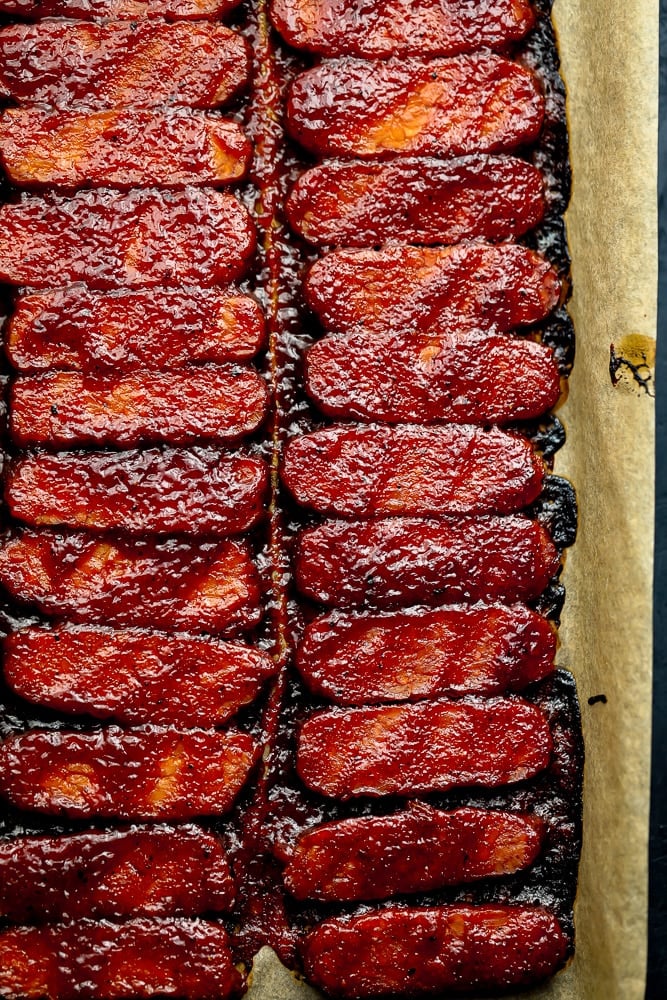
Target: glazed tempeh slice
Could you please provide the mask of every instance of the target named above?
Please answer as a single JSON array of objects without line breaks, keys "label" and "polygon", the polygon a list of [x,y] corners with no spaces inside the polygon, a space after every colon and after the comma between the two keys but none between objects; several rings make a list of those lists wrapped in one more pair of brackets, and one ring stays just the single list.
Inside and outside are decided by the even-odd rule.
[{"label": "glazed tempeh slice", "polygon": [[370,158],[403,154],[450,157],[470,153],[510,150],[536,140],[544,119],[544,99],[532,70],[493,54],[479,53],[447,59],[393,59],[380,63],[351,59],[325,62],[299,76],[291,86],[287,109],[287,128],[294,139],[319,157],[334,156]]},{"label": "glazed tempeh slice", "polygon": [[5,498],[14,517],[33,526],[58,525],[84,528],[92,531],[115,529],[130,533],[176,533],[223,536],[237,534],[247,530],[262,517],[268,486],[268,468],[263,460],[247,455],[232,455],[210,448],[182,450],[153,448],[142,451],[35,454],[10,461],[5,476]]},{"label": "glazed tempeh slice", "polygon": [[462,421],[481,424],[514,422],[539,416],[555,405],[561,393],[559,369],[551,349],[534,342],[496,335],[417,333],[407,334],[353,334],[329,336],[315,344],[306,355],[306,391],[325,414],[331,417],[370,421],[433,423]]},{"label": "glazed tempeh slice", "polygon": [[248,44],[237,34],[220,24],[191,24],[144,20],[89,23],[54,19],[31,24],[14,24],[0,29],[0,93],[19,102],[37,102],[64,108],[78,103],[102,109],[125,106],[158,106],[168,105],[199,108],[214,108],[226,102],[247,83],[249,68]]},{"label": "glazed tempeh slice", "polygon": [[558,552],[545,529],[539,523],[518,515],[501,516],[480,515],[476,517],[439,518],[394,517],[372,522],[350,523],[331,521],[302,533],[298,544],[295,568],[297,586],[303,595],[328,605],[394,607],[406,605],[485,600],[521,601],[536,597],[543,591],[559,567]]},{"label": "glazed tempeh slice", "polygon": [[10,635],[4,642],[4,675],[9,686],[25,699],[66,713],[91,715],[98,718],[112,718],[126,725],[159,724],[192,728],[217,726],[227,720],[257,696],[264,682],[276,672],[275,664],[267,655],[246,645],[196,636],[172,635],[135,629],[116,630],[78,626],[64,626],[52,629],[34,627]]},{"label": "glazed tempeh slice", "polygon": [[56,617],[65,616],[75,623],[109,624],[125,627],[143,626],[173,630],[220,633],[255,626],[260,618],[260,581],[246,545],[233,541],[200,541],[195,543],[176,539],[163,541],[131,540],[115,536],[94,537],[88,534],[25,530],[6,535],[0,551],[0,581],[18,602],[35,604],[43,613]]},{"label": "glazed tempeh slice", "polygon": [[236,893],[228,862],[220,841],[213,835],[194,825],[184,825],[174,828],[154,826],[150,828],[135,827],[128,830],[95,831],[66,836],[17,837],[0,842],[0,913],[14,922],[23,922],[66,919],[141,916],[192,916],[209,911],[227,911],[233,907]]},{"label": "glazed tempeh slice", "polygon": [[22,371],[40,371],[52,368],[69,368],[89,371],[110,368],[116,373],[133,368],[158,369],[180,368],[191,362],[248,360],[258,352],[265,339],[264,317],[258,302],[232,288],[153,289],[135,290],[121,289],[107,293],[94,293],[81,285],[20,296],[5,331],[5,348],[12,364]]},{"label": "glazed tempeh slice", "polygon": [[557,273],[545,259],[525,247],[513,244],[492,245],[476,243],[443,248],[393,246],[378,250],[342,250],[330,253],[314,264],[304,284],[306,299],[326,328],[338,332],[394,333],[399,336],[421,332],[443,333],[481,328],[488,332],[503,332],[544,319],[558,303],[561,289]]},{"label": "glazed tempeh slice", "polygon": [[218,442],[236,440],[253,432],[262,424],[268,404],[266,384],[255,370],[228,366],[207,366],[172,372],[137,371],[114,377],[82,374],[74,372],[54,372],[18,377],[12,384],[10,420],[11,435],[18,444],[45,443],[55,446],[78,444],[111,444],[130,447],[142,443],[162,442],[187,444],[202,440]]},{"label": "glazed tempeh slice", "polygon": [[102,18],[136,20],[146,17],[191,20],[220,18],[236,6],[240,0],[0,0],[0,11],[34,20],[46,17],[60,17],[88,19]]},{"label": "glazed tempeh slice", "polygon": [[535,14],[529,0],[478,0],[472,5],[453,0],[361,0],[352,4],[347,0],[271,0],[271,15],[273,22],[285,40],[294,47],[333,56],[351,54],[372,58],[380,58],[395,54],[437,55],[471,51],[481,48],[502,49],[524,36],[535,24]]},{"label": "glazed tempeh slice", "polygon": [[94,733],[35,730],[9,737],[0,746],[0,793],[19,808],[79,818],[92,817],[131,819],[181,819],[199,816],[223,814],[230,809],[261,752],[261,746],[245,733],[190,729],[183,731],[153,727],[128,731],[111,726]]},{"label": "glazed tempeh slice", "polygon": [[541,222],[545,208],[543,181],[540,171],[529,163],[514,158],[477,155],[449,161],[406,157],[380,164],[361,161],[328,161],[305,172],[296,183],[286,203],[288,220],[296,233],[313,245],[364,247],[392,240],[430,244],[452,243],[471,238],[482,238],[494,241],[522,235]]},{"label": "glazed tempeh slice", "polygon": [[116,108],[99,111],[61,111],[39,107],[6,110],[0,119],[0,159],[11,181],[18,186],[37,187],[96,187],[127,188],[135,186],[180,187],[187,185],[219,185],[239,180],[244,177],[251,153],[250,144],[239,125],[211,114],[187,110],[160,111]]},{"label": "glazed tempeh slice", "polygon": [[545,769],[551,761],[552,742],[548,721],[541,710],[518,698],[496,698],[488,700],[431,701],[408,705],[335,709],[315,713],[301,727],[298,738],[297,770],[307,787],[326,796],[344,800],[357,796],[411,795],[471,786],[494,787],[525,780]]},{"label": "glazed tempeh slice", "polygon": [[94,288],[195,284],[210,285],[229,282],[243,274],[255,250],[256,236],[248,211],[232,196],[210,189],[190,187],[180,191],[133,190],[125,193],[103,190],[78,192],[70,196],[46,193],[43,197],[23,196],[19,202],[0,206],[0,279],[10,284],[47,288],[81,280]]},{"label": "glazed tempeh slice", "polygon": [[123,924],[83,920],[70,923],[10,929],[0,934],[0,994],[10,1000],[102,1000],[124,1000],[128,998],[173,997],[182,1000],[231,1000],[243,992],[243,978],[234,965],[227,930],[218,923],[181,919],[136,919]]},{"label": "glazed tempeh slice", "polygon": [[425,428],[412,425],[356,427],[344,424],[292,438],[285,451],[282,474],[285,483],[297,502],[320,513],[359,518],[396,515],[489,512],[509,513],[527,506],[537,498],[542,488],[544,465],[525,438],[493,428],[483,429],[465,425]]},{"label": "glazed tempeh slice", "polygon": [[529,906],[505,906],[488,904],[481,906],[456,905],[433,908],[390,908],[351,918],[334,918],[321,923],[303,941],[302,950],[306,974],[311,982],[332,997],[354,999],[397,996],[446,995],[533,986],[552,975],[564,962],[568,951],[568,940],[556,918],[545,909]]},{"label": "glazed tempeh slice", "polygon": [[425,803],[412,803],[407,811],[380,817],[356,817],[321,825],[300,835],[291,853],[284,874],[285,885],[296,898],[334,901],[383,899],[399,894],[431,891],[445,886],[514,873],[532,865],[540,851],[546,826],[538,817],[476,808],[460,808],[450,812],[437,811]]},{"label": "glazed tempeh slice", "polygon": [[297,652],[297,667],[312,692],[341,704],[369,704],[390,701],[417,700],[445,695],[472,693],[488,695],[518,690],[552,673],[556,647],[556,633],[548,621],[524,606],[477,605],[446,607],[435,610],[419,607],[393,614],[347,615],[337,612],[317,618],[307,626]]}]

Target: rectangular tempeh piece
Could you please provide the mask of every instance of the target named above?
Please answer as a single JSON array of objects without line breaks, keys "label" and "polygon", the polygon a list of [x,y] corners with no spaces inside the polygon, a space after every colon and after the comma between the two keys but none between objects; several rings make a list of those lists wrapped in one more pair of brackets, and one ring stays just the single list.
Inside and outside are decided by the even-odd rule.
[{"label": "rectangular tempeh piece", "polygon": [[111,444],[130,447],[142,443],[167,442],[173,444],[187,444],[205,440],[215,442],[235,441],[255,431],[262,424],[268,405],[266,384],[254,369],[209,365],[204,367],[172,372],[137,371],[118,376],[87,375],[74,372],[54,372],[19,377],[13,382],[11,392],[10,427],[12,437],[17,444],[44,443],[55,446],[79,444]]},{"label": "rectangular tempeh piece", "polygon": [[17,837],[0,842],[0,914],[15,922],[23,922],[66,919],[141,916],[193,916],[209,911],[225,912],[233,907],[236,892],[227,858],[218,838],[197,826],[187,824],[174,829],[167,827],[136,827],[126,830],[93,831],[67,836]]},{"label": "rectangular tempeh piece", "polygon": [[135,186],[177,188],[187,185],[216,186],[237,181],[244,176],[251,156],[251,147],[240,126],[215,115],[184,109],[166,111],[114,108],[101,111],[79,110],[61,111],[40,107],[5,110],[0,119],[0,159],[10,180],[17,186],[78,188],[83,187],[129,188]]},{"label": "rectangular tempeh piece", "polygon": [[18,602],[35,604],[45,615],[63,617],[77,623],[110,624],[125,627],[143,626],[173,630],[220,633],[253,627],[260,619],[260,581],[246,545],[235,541],[131,540],[117,536],[94,537],[83,533],[54,533],[44,530],[25,530],[5,535],[0,552],[0,581]]},{"label": "rectangular tempeh piece", "polygon": [[390,908],[350,918],[331,918],[312,930],[301,945],[307,978],[331,997],[348,1000],[400,996],[444,995],[504,990],[535,985],[554,974],[565,960],[568,949],[567,938],[555,917],[545,909],[529,906],[505,906],[488,904],[483,906],[454,905],[430,908]]},{"label": "rectangular tempeh piece", "polygon": [[17,101],[42,103],[64,108],[80,103],[99,109],[126,106],[178,106],[200,108],[214,108],[228,101],[247,83],[249,69],[248,46],[242,37],[220,24],[168,23],[159,20],[117,21],[90,23],[53,19],[31,24],[13,24],[0,29],[0,93]]},{"label": "rectangular tempeh piece", "polygon": [[236,731],[180,730],[154,727],[129,731],[110,726],[95,733],[36,730],[8,737],[0,746],[0,794],[19,808],[75,818],[176,819],[223,814],[229,810],[261,754],[261,746],[245,733]]},{"label": "rectangular tempeh piece", "polygon": [[396,613],[354,615],[337,612],[317,618],[307,625],[297,652],[297,666],[309,689],[317,695],[341,704],[369,704],[390,701],[417,700],[445,695],[472,693],[488,695],[518,690],[552,673],[557,635],[548,621],[524,606],[477,605],[473,607],[457,606],[435,609],[419,607]]},{"label": "rectangular tempeh piece", "polygon": [[172,997],[181,1000],[232,1000],[243,993],[244,978],[234,965],[228,933],[220,923],[182,919],[136,919],[123,924],[86,920],[40,927],[24,927],[7,930],[0,934],[0,994],[9,1000],[109,1000],[125,1000],[129,998]]},{"label": "rectangular tempeh piece", "polygon": [[552,742],[548,721],[541,710],[518,698],[494,698],[489,700],[431,701],[408,705],[335,709],[315,713],[301,726],[298,737],[297,771],[307,787],[323,795],[343,800],[358,796],[411,795],[471,786],[494,787],[524,780],[547,768],[551,760]]},{"label": "rectangular tempeh piece", "polygon": [[212,190],[189,187],[181,191],[133,190],[125,193],[103,190],[81,191],[69,196],[47,193],[42,197],[24,196],[17,202],[0,206],[0,279],[10,284],[45,288],[82,281],[94,288],[195,284],[208,285],[230,282],[244,273],[257,244],[254,226],[246,209],[231,195]]},{"label": "rectangular tempeh piece", "polygon": [[10,361],[17,369],[30,372],[62,367],[90,371],[109,368],[116,374],[133,368],[158,369],[182,368],[190,362],[222,362],[250,359],[258,352],[265,339],[265,325],[262,310],[256,301],[233,288],[147,289],[120,289],[104,293],[91,291],[81,285],[20,296],[5,331],[5,347]]},{"label": "rectangular tempeh piece", "polygon": [[426,244],[453,243],[472,238],[482,238],[494,241],[522,235],[541,222],[545,209],[543,178],[539,170],[525,161],[510,157],[480,155],[450,160],[405,157],[382,163],[359,161],[328,161],[305,172],[296,183],[286,203],[286,213],[293,230],[313,245],[365,247],[391,240]]},{"label": "rectangular tempeh piece", "polygon": [[79,18],[84,20],[100,18],[138,20],[145,17],[166,18],[172,20],[187,20],[212,19],[221,17],[238,5],[239,0],[0,0],[0,11],[12,15],[18,15],[33,20],[49,17]]},{"label": "rectangular tempeh piece", "polygon": [[198,636],[175,635],[131,629],[121,630],[68,625],[52,628],[33,627],[9,635],[4,641],[4,675],[9,686],[22,697],[32,702],[68,713],[113,719],[125,725],[160,724],[190,728],[218,726],[255,699],[266,680],[276,673],[276,665],[267,655],[247,645]]},{"label": "rectangular tempeh piece", "polygon": [[536,140],[544,119],[544,98],[534,73],[517,63],[487,52],[446,59],[393,59],[379,63],[353,59],[326,61],[298,76],[290,88],[286,124],[291,136],[319,158],[330,156],[377,158],[401,154],[448,157],[470,153],[508,151]]},{"label": "rectangular tempeh piece", "polygon": [[476,243],[442,248],[392,246],[377,250],[341,250],[327,254],[313,265],[304,284],[306,299],[326,328],[336,332],[394,333],[400,335],[483,329],[489,332],[503,332],[544,319],[558,304],[561,287],[556,271],[542,256],[520,245]]},{"label": "rectangular tempeh piece", "polygon": [[270,12],[274,25],[286,41],[296,48],[334,56],[352,54],[375,59],[395,54],[438,55],[472,51],[482,48],[503,49],[524,36],[535,24],[535,13],[529,0],[478,0],[474,3],[463,3],[459,0],[370,0],[352,6],[348,0],[271,0]]},{"label": "rectangular tempeh piece", "polygon": [[541,492],[545,465],[525,438],[493,428],[483,429],[467,425],[451,425],[435,428],[416,427],[412,425],[358,427],[342,424],[292,438],[285,449],[281,477],[297,502],[320,513],[360,518],[406,515],[489,512],[509,513],[528,506]]},{"label": "rectangular tempeh piece", "polygon": [[559,369],[551,349],[535,342],[506,336],[469,333],[433,333],[391,334],[393,333],[331,335],[314,344],[306,354],[306,390],[326,416],[364,421],[379,420],[391,423],[409,422],[427,424],[442,422],[505,423],[537,417],[554,406],[561,393]]},{"label": "rectangular tempeh piece", "polygon": [[13,517],[34,526],[55,525],[84,528],[90,531],[119,530],[132,534],[169,533],[223,536],[238,534],[252,527],[263,514],[268,487],[268,468],[263,460],[243,454],[232,455],[210,448],[182,450],[153,448],[141,451],[35,454],[12,460],[5,471],[5,498]]},{"label": "rectangular tempeh piece", "polygon": [[297,586],[303,595],[327,605],[349,607],[359,606],[396,607],[421,603],[432,604],[461,601],[473,603],[482,600],[522,601],[536,597],[543,591],[559,567],[558,553],[546,530],[537,522],[518,515],[501,516],[481,515],[476,517],[439,518],[394,517],[375,521],[350,523],[330,521],[302,533],[298,543],[295,567]]},{"label": "rectangular tempeh piece", "polygon": [[380,817],[355,817],[323,824],[302,833],[290,853],[283,877],[288,890],[298,899],[333,901],[385,899],[398,894],[431,891],[445,886],[514,873],[531,865],[539,855],[545,832],[545,823],[536,816],[475,808],[460,808],[450,812],[436,810],[425,803],[410,803],[408,810]]}]

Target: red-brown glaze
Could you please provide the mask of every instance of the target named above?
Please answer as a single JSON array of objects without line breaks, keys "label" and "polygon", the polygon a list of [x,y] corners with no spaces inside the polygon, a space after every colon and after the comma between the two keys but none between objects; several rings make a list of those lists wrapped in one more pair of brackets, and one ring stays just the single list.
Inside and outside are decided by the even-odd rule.
[{"label": "red-brown glaze", "polygon": [[20,102],[38,102],[64,108],[80,102],[99,109],[126,106],[158,106],[169,105],[212,109],[229,100],[247,83],[249,69],[248,44],[237,34],[220,24],[167,23],[147,20],[92,23],[53,19],[31,24],[14,24],[0,29],[0,92]]},{"label": "red-brown glaze", "polygon": [[479,601],[484,599],[510,602],[527,600],[540,595],[559,567],[558,553],[547,532],[539,523],[518,515],[500,516],[476,516],[439,519],[400,517],[368,522],[350,523],[330,521],[301,533],[294,567],[297,585],[303,595],[328,605],[394,607],[405,605]]},{"label": "red-brown glaze", "polygon": [[411,422],[423,424],[461,421],[480,424],[512,422],[536,417],[553,407],[560,396],[560,374],[552,350],[533,341],[493,335],[457,334],[353,334],[328,336],[311,347],[306,356],[306,387],[309,395],[327,416],[365,421],[380,420],[390,423]]},{"label": "red-brown glaze", "polygon": [[165,18],[175,20],[213,19],[223,16],[238,4],[238,0],[0,0],[0,11],[12,15],[17,15],[33,20],[49,17],[79,18],[85,20],[99,18],[136,20],[146,17]]},{"label": "red-brown glaze", "polygon": [[487,430],[466,425],[427,428],[405,425],[390,428],[376,425],[358,427],[342,424],[292,438],[285,451],[282,473],[283,480],[298,503],[322,513],[358,518],[406,515],[488,512],[510,513],[527,506],[535,500],[541,491],[545,465],[525,438],[493,428]]},{"label": "red-brown glaze", "polygon": [[429,244],[452,243],[471,238],[501,240],[522,235],[541,222],[545,208],[542,174],[534,165],[514,158],[477,155],[448,161],[431,159],[401,158],[383,163],[328,161],[301,174],[286,203],[287,217],[294,231],[312,244],[363,247],[393,240]]},{"label": "red-brown glaze", "polygon": [[0,206],[0,279],[11,284],[47,288],[82,280],[95,288],[195,284],[210,285],[230,282],[244,273],[256,247],[255,229],[247,211],[233,196],[210,189],[190,188],[180,191],[133,190],[125,193],[110,191],[81,191],[69,196],[48,193],[41,197],[23,197],[21,202]]},{"label": "red-brown glaze", "polygon": [[137,919],[123,924],[87,920],[41,927],[26,927],[11,929],[0,934],[0,994],[10,1000],[124,1000],[152,997],[156,995],[184,1000],[232,1000],[243,993],[244,978],[234,965],[227,932],[222,925],[213,922],[178,919],[151,920]]},{"label": "red-brown glaze", "polygon": [[235,541],[131,540],[115,536],[96,537],[82,533],[54,533],[44,530],[26,530],[6,535],[0,551],[0,581],[17,601],[34,604],[47,615],[67,618],[76,623],[109,624],[125,627],[141,626],[198,632],[203,631],[215,633],[255,626],[260,618],[260,581],[246,545]]},{"label": "red-brown glaze", "polygon": [[18,837],[0,842],[0,913],[14,922],[53,921],[64,919],[141,916],[194,916],[207,911],[228,911],[233,907],[236,891],[227,859],[220,842],[215,836],[194,825],[183,825],[174,829],[167,827],[137,827],[123,831],[95,831],[65,836]]},{"label": "red-brown glaze", "polygon": [[52,629],[35,627],[11,634],[4,642],[4,675],[10,687],[26,700],[68,713],[114,719],[126,725],[158,724],[189,728],[219,726],[257,696],[264,682],[276,672],[275,664],[267,655],[246,645],[196,636],[172,635],[135,629],[117,630],[76,626],[63,626]]},{"label": "red-brown glaze", "polygon": [[354,999],[382,997],[457,994],[535,985],[554,973],[564,962],[567,952],[567,938],[555,917],[540,907],[496,905],[472,906],[456,905],[433,908],[391,908],[348,919],[336,918],[321,923],[303,940],[302,951],[307,978],[331,997]]},{"label": "red-brown glaze", "polygon": [[284,873],[285,885],[296,898],[332,901],[385,899],[398,894],[430,891],[444,886],[514,873],[531,865],[539,854],[546,826],[538,817],[482,809],[462,808],[449,812],[438,811],[424,803],[411,803],[409,810],[381,817],[357,817],[321,825],[302,833],[291,852]]},{"label": "red-brown glaze", "polygon": [[127,731],[111,726],[92,734],[64,731],[33,731],[8,737],[0,746],[0,793],[19,808],[57,815],[130,819],[182,819],[198,816],[223,814],[229,810],[261,753],[261,746],[245,733],[149,727],[144,730]]},{"label": "red-brown glaze", "polygon": [[11,461],[6,473],[5,498],[14,517],[31,525],[40,526],[56,525],[85,528],[92,531],[116,529],[129,533],[179,533],[222,536],[238,534],[252,527],[264,513],[268,487],[268,469],[265,461],[246,455],[230,455],[208,447],[183,450],[154,448],[142,451],[35,454]]},{"label": "red-brown glaze", "polygon": [[446,59],[393,59],[380,63],[351,59],[325,62],[298,77],[290,89],[286,124],[291,136],[317,157],[333,156],[375,158],[403,154],[450,157],[469,153],[507,151],[536,140],[544,118],[544,100],[533,71],[509,60],[486,52]]},{"label": "red-brown glaze", "polygon": [[494,787],[525,780],[545,769],[550,764],[552,744],[548,721],[540,709],[518,698],[495,698],[490,700],[430,701],[407,705],[334,709],[314,713],[301,727],[298,736],[297,771],[307,787],[326,796],[344,800],[357,796],[410,795],[470,786]]},{"label": "red-brown glaze", "polygon": [[255,370],[222,366],[207,366],[172,372],[137,371],[115,377],[64,372],[53,372],[17,378],[12,384],[10,420],[11,436],[17,444],[46,443],[56,446],[79,444],[110,444],[129,447],[142,443],[165,442],[173,444],[188,444],[203,440],[215,442],[234,441],[255,431],[262,424],[268,404],[268,395],[265,383]]},{"label": "red-brown glaze", "polygon": [[12,364],[22,371],[40,371],[52,368],[70,368],[88,371],[107,367],[117,373],[134,368],[157,369],[181,368],[190,362],[221,362],[250,359],[258,352],[265,339],[264,314],[256,301],[232,288],[117,290],[105,294],[90,292],[82,285],[20,296],[5,331],[5,348]]},{"label": "red-brown glaze", "polygon": [[445,695],[475,694],[490,695],[517,690],[552,673],[557,637],[548,621],[520,604],[513,607],[478,605],[473,607],[460,606],[431,609],[420,607],[393,614],[351,615],[337,612],[317,618],[308,624],[297,652],[297,666],[309,689],[317,695],[341,704],[370,704],[388,701],[417,700]]},{"label": "red-brown glaze", "polygon": [[239,125],[213,115],[187,110],[161,111],[113,108],[102,111],[62,111],[40,108],[7,109],[0,120],[0,159],[10,179],[18,186],[37,187],[98,187],[127,188],[135,186],[180,187],[187,185],[219,185],[239,180],[245,175],[251,152],[250,144]]},{"label": "red-brown glaze", "polygon": [[274,24],[285,40],[294,47],[333,56],[352,54],[370,58],[380,58],[395,54],[436,55],[472,51],[482,48],[502,49],[525,35],[535,23],[535,15],[529,0],[478,0],[473,4],[464,4],[457,0],[355,0],[354,4],[348,0],[271,0],[271,16]]},{"label": "red-brown glaze", "polygon": [[561,288],[557,274],[545,259],[525,247],[512,244],[495,246],[477,243],[444,248],[426,248],[394,246],[379,250],[343,250],[327,254],[311,268],[304,285],[306,299],[326,328],[338,332],[392,333],[402,335],[421,333],[454,334],[467,329],[503,332],[542,320],[558,303]]}]

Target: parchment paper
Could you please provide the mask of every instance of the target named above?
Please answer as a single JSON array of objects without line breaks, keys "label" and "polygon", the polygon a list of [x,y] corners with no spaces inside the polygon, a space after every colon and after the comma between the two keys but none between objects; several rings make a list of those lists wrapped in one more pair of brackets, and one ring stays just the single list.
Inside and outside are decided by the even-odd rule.
[{"label": "parchment paper", "polygon": [[[568,555],[563,579],[567,589],[558,662],[577,677],[586,745],[584,844],[576,909],[576,956],[571,965],[531,997],[554,1000],[640,1000],[645,994],[648,813],[650,780],[652,523],[653,517],[653,366],[655,351],[657,279],[657,210],[658,0],[556,0],[554,15],[567,90],[574,194],[567,218],[574,286],[571,310],[577,329],[577,356],[568,399],[559,413],[567,428],[567,446],[558,456],[556,471],[575,482],[580,507],[579,539]],[[249,1000],[310,1000],[320,994],[291,977],[269,949],[263,949],[255,963]],[[607,699],[589,706],[588,698],[601,694]]]}]

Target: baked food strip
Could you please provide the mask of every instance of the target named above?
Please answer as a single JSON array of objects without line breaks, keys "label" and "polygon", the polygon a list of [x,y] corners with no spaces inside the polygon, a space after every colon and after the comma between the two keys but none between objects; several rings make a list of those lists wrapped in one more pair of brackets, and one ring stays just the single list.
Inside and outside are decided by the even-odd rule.
[{"label": "baked food strip", "polygon": [[239,0],[0,0],[0,11],[8,15],[19,16],[34,20],[49,17],[79,18],[84,20],[100,18],[124,19],[134,21],[144,18],[165,18],[171,20],[185,20],[216,19],[224,16],[238,5]]}]

